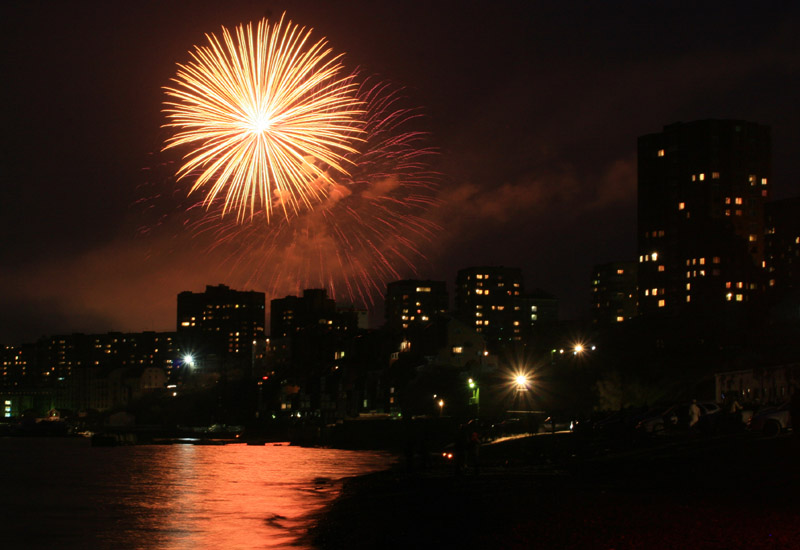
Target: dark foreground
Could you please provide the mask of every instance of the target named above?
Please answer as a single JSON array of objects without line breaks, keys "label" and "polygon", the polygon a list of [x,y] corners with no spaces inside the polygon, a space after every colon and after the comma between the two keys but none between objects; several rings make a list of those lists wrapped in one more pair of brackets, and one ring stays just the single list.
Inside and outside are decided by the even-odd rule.
[{"label": "dark foreground", "polygon": [[572,434],[543,435],[482,447],[480,474],[470,471],[457,477],[451,467],[436,465],[412,471],[401,468],[346,481],[341,497],[310,534],[315,545],[324,549],[402,549],[425,548],[546,549],[800,549],[800,443],[790,435],[769,438],[743,433],[716,437],[681,436],[639,443],[584,441]]}]

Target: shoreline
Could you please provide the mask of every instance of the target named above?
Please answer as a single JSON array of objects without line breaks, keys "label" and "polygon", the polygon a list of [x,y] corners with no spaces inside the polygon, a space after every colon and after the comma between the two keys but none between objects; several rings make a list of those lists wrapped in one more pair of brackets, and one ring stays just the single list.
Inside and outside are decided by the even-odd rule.
[{"label": "shoreline", "polygon": [[340,494],[309,531],[307,541],[322,550],[383,548],[567,548],[662,549],[685,548],[793,548],[800,539],[800,472],[800,441],[790,435],[767,439],[741,434],[734,437],[672,440],[645,449],[623,448],[607,454],[558,456],[552,452],[557,443],[566,452],[575,450],[566,439],[536,440],[541,435],[486,450],[487,458],[479,474],[455,475],[452,469],[441,466],[407,472],[402,463],[386,471],[345,479]]}]

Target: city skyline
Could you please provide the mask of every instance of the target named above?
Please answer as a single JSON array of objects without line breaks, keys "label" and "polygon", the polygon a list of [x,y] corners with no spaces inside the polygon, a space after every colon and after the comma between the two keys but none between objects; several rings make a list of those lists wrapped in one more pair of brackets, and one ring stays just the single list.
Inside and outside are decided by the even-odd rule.
[{"label": "city skyline", "polygon": [[176,294],[222,283],[241,290],[264,291],[262,286],[228,270],[225,259],[203,248],[200,237],[180,231],[180,218],[161,204],[145,210],[139,203],[159,194],[169,200],[175,188],[151,175],[181,157],[160,151],[164,144],[163,88],[204,33],[284,13],[344,54],[348,63],[404,87],[410,102],[421,107],[430,144],[441,152],[433,167],[441,175],[440,206],[430,216],[442,229],[433,241],[420,243],[426,258],[414,272],[398,265],[398,278],[444,280],[452,294],[457,269],[484,264],[522,268],[526,289],[543,288],[560,299],[564,319],[588,315],[593,265],[633,259],[636,253],[636,139],[674,122],[713,118],[746,120],[771,127],[774,200],[800,195],[800,121],[792,108],[799,88],[798,7],[776,2],[763,5],[700,3],[690,18],[667,6],[638,6],[630,1],[586,7],[510,2],[494,6],[452,2],[326,5],[309,2],[233,2],[221,7],[202,2],[127,7],[88,3],[72,5],[13,3],[4,27],[4,64],[14,83],[4,93],[8,120],[2,207],[3,267],[0,271],[0,342],[16,343],[58,333],[163,330],[173,328]]}]

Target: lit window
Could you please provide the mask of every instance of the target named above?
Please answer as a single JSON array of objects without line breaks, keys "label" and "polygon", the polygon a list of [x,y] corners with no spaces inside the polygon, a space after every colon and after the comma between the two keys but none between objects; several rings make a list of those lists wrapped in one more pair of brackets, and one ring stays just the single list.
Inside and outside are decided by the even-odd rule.
[{"label": "lit window", "polygon": [[664,301],[663,299],[658,301],[658,307],[665,307],[665,299]]},{"label": "lit window", "polygon": [[658,290],[657,288],[653,288],[652,291],[652,295],[654,296],[658,294]]},{"label": "lit window", "polygon": [[691,297],[692,296],[688,295],[686,297],[686,303],[691,302]]},{"label": "lit window", "polygon": [[743,212],[741,209],[737,209],[735,212],[735,215],[738,216],[742,216]]},{"label": "lit window", "polygon": [[763,197],[767,197],[768,195],[768,191],[765,189],[761,191],[761,196]]},{"label": "lit window", "polygon": [[720,177],[720,173],[718,172],[712,172],[712,179],[719,179]]},{"label": "lit window", "polygon": [[665,266],[663,265],[659,265],[658,267],[658,271],[660,272],[664,272],[665,270]]},{"label": "lit window", "polygon": [[743,301],[743,295],[741,294],[736,294],[736,301]]},{"label": "lit window", "polygon": [[417,287],[416,290],[416,292],[421,293],[429,293],[431,292],[431,288],[429,287]]},{"label": "lit window", "polygon": [[686,290],[691,290],[691,283],[687,283],[686,286]]},{"label": "lit window", "polygon": [[645,291],[645,296],[649,296],[650,295],[650,291],[651,290],[647,289]]},{"label": "lit window", "polygon": [[622,322],[624,321],[624,317],[620,316],[617,316],[616,319],[617,322]]},{"label": "lit window", "polygon": [[477,277],[475,278],[479,279],[483,279],[483,275],[481,274],[479,274],[475,276]]},{"label": "lit window", "polygon": [[681,210],[683,210],[685,208],[685,204],[684,202],[680,202],[678,205],[678,209]]},{"label": "lit window", "polygon": [[756,182],[756,176],[754,175],[749,175],[748,180],[752,187],[753,186],[754,186]]},{"label": "lit window", "polygon": [[463,347],[461,346],[454,346],[452,349],[452,353],[455,354],[462,354],[463,352]]},{"label": "lit window", "polygon": [[749,242],[756,242],[757,240],[757,235],[753,234],[750,234],[749,237]]},{"label": "lit window", "polygon": [[693,182],[696,181],[696,175],[692,174],[691,179]]},{"label": "lit window", "polygon": [[730,216],[731,214],[731,213],[730,209],[726,209],[725,212],[725,216]]},{"label": "lit window", "polygon": [[618,275],[620,275],[624,274],[624,270],[622,269],[618,269],[617,272]]},{"label": "lit window", "polygon": [[659,149],[657,153],[657,156],[660,157],[664,157],[665,155],[665,150],[663,149]]},{"label": "lit window", "polygon": [[768,184],[767,178],[761,178],[761,184],[763,185],[767,185],[767,182]]},{"label": "lit window", "polygon": [[742,197],[736,197],[735,200],[735,204],[740,205],[744,204],[743,203],[743,201]]},{"label": "lit window", "polygon": [[700,181],[704,181],[705,177],[705,174],[704,173],[700,173],[699,175],[699,179]]},{"label": "lit window", "polygon": [[483,289],[476,289],[476,294],[482,295],[484,293]]},{"label": "lit window", "polygon": [[657,261],[658,257],[658,253],[657,252],[653,252],[650,256],[651,260],[653,261]]},{"label": "lit window", "polygon": [[733,296],[730,292],[726,294],[726,299],[727,301],[731,301]]}]

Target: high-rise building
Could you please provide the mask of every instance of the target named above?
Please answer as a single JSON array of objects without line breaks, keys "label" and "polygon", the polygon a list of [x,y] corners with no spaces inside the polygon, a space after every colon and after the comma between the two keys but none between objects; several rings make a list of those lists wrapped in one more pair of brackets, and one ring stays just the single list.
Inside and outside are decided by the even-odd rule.
[{"label": "high-rise building", "polygon": [[177,300],[177,332],[178,342],[182,350],[207,356],[212,354],[221,357],[241,357],[249,359],[253,351],[253,341],[257,338],[263,338],[265,334],[265,296],[262,292],[233,290],[224,285],[207,286],[205,292],[197,293],[186,291],[179,294]]},{"label": "high-rise building", "polygon": [[427,323],[436,317],[447,312],[449,303],[449,299],[446,289],[446,283],[442,281],[420,280],[400,280],[388,284],[385,299],[385,312],[386,328],[393,332],[399,332],[413,326]]},{"label": "high-rise building", "polygon": [[765,208],[766,224],[765,245],[765,266],[767,273],[767,283],[770,290],[777,298],[792,292],[800,291],[800,197],[766,203]]},{"label": "high-rise building", "polygon": [[342,316],[337,311],[335,300],[328,297],[326,289],[304,289],[302,297],[290,296],[271,300],[270,317],[270,338],[275,339],[290,337],[299,332],[324,325],[325,331],[338,330],[343,324],[354,329],[358,324],[353,315]]},{"label": "high-rise building", "polygon": [[559,300],[552,294],[541,289],[536,289],[524,295],[524,310],[527,316],[527,320],[526,324],[530,327],[531,331],[536,331],[538,327],[552,326],[559,321]]},{"label": "high-rise building", "polygon": [[714,312],[727,308],[738,308],[763,294],[764,228],[764,204],[770,195],[770,131],[767,126],[736,120],[702,120],[665,126],[662,132],[643,136],[638,141],[638,249],[639,311],[640,315],[675,314],[685,310]]},{"label": "high-rise building", "polygon": [[523,297],[523,277],[521,269],[499,266],[480,266],[464,268],[458,271],[456,286],[456,315],[464,322],[483,335],[490,347],[496,347],[523,339],[530,324]]},{"label": "high-rise building", "polygon": [[637,315],[637,262],[612,262],[594,266],[592,283],[593,299],[591,318],[594,324],[604,325],[623,322],[631,319]]}]

